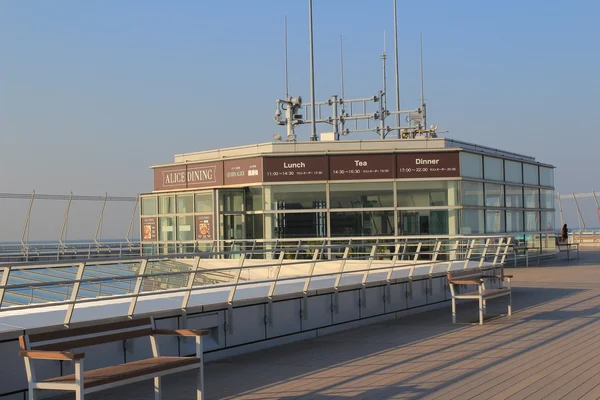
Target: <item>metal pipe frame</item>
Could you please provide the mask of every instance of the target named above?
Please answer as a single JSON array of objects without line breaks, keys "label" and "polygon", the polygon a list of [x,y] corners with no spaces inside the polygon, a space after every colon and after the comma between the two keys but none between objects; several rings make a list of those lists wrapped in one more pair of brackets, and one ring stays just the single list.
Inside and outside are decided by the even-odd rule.
[{"label": "metal pipe frame", "polygon": [[[184,271],[158,272],[147,273],[147,266],[162,259],[148,257],[143,259],[137,274],[89,278],[83,278],[84,269],[103,264],[91,261],[78,263],[77,275],[75,279],[61,281],[9,284],[11,271],[34,270],[42,267],[38,264],[26,266],[5,267],[0,284],[0,307],[7,291],[18,289],[28,289],[32,290],[45,287],[67,285],[72,287],[70,298],[66,301],[52,301],[0,308],[0,316],[3,311],[23,310],[58,305],[67,305],[64,323],[69,324],[76,305],[107,300],[124,299],[132,299],[127,316],[131,318],[135,315],[135,307],[140,297],[161,294],[183,294],[182,310],[186,313],[190,295],[195,292],[216,287],[212,284],[194,286],[195,278],[199,275],[216,274],[220,272],[235,270],[234,280],[224,283],[220,283],[218,287],[231,287],[228,302],[231,306],[235,299],[236,289],[248,285],[269,284],[269,296],[273,296],[278,283],[292,281],[305,282],[303,292],[307,293],[310,289],[310,283],[312,279],[325,277],[334,278],[334,282],[331,287],[335,290],[339,289],[342,277],[346,275],[362,276],[362,287],[370,283],[367,278],[371,272],[387,272],[387,283],[391,282],[394,270],[406,269],[410,271],[406,279],[410,281],[415,278],[414,272],[416,268],[429,266],[427,277],[432,277],[432,264],[441,265],[449,264],[450,269],[454,263],[461,268],[468,267],[468,261],[476,262],[478,267],[483,267],[479,259],[470,260],[436,261],[429,260],[419,261],[424,255],[445,254],[441,249],[443,241],[439,240],[425,245],[435,247],[434,251],[422,251],[423,242],[414,242],[417,251],[400,253],[401,243],[396,242],[386,243],[355,244],[345,247],[338,271],[314,274],[316,264],[332,262],[328,259],[320,260],[318,254],[323,254],[324,250],[340,246],[334,245],[306,246],[306,250],[312,250],[313,256],[311,260],[292,260],[287,264],[283,264],[285,251],[281,249],[279,259],[274,263],[265,261],[259,265],[245,266],[246,253],[242,253],[237,266],[229,266],[221,268],[199,269],[200,257],[195,254],[195,265]],[[85,284],[116,281],[125,279],[136,279],[136,284],[132,293],[84,298],[79,296],[80,287]],[[143,290],[142,284],[145,279],[156,280],[157,277],[187,276],[188,280],[177,289]],[[482,247],[486,250],[496,247],[496,254],[503,254],[502,263],[509,249],[510,240],[496,244],[487,243],[478,247],[474,238],[467,242],[463,241],[460,246],[466,247],[469,257],[474,250]],[[267,278],[241,280],[243,270],[262,269],[266,267],[277,267],[277,273]],[[310,265],[310,271],[307,275],[279,277],[280,269],[289,265]],[[366,267],[349,271],[344,271],[346,263],[355,260],[366,262]],[[372,266],[373,260],[377,254],[391,258],[390,262],[380,266]],[[397,259],[399,254],[412,255],[412,261],[404,265],[397,265]],[[351,247],[356,249],[365,248],[370,250],[350,256]],[[378,253],[377,249],[394,247],[394,253]],[[139,259],[134,260],[119,260],[119,264],[140,263]],[[44,268],[64,268],[64,264],[44,265]],[[271,252],[270,248],[262,252]],[[496,266],[490,262],[489,267]]]}]

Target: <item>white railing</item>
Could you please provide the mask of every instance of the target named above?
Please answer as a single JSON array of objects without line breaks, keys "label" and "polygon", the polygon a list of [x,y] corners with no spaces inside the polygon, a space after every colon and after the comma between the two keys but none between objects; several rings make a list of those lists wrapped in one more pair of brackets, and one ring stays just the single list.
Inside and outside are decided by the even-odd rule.
[{"label": "white railing", "polygon": [[[511,237],[494,236],[490,237],[464,237],[451,241],[447,240],[399,241],[358,244],[346,243],[343,247],[343,252],[339,255],[340,245],[319,245],[219,252],[207,254],[183,254],[158,257],[141,257],[107,260],[88,260],[75,263],[31,263],[3,266],[0,282],[0,320],[5,312],[22,311],[53,306],[66,306],[64,324],[69,325],[76,306],[84,304],[116,299],[127,299],[129,303],[127,316],[134,317],[138,299],[159,294],[182,295],[180,309],[187,310],[191,295],[214,288],[228,291],[227,302],[231,305],[236,299],[236,292],[243,288],[267,285],[266,297],[272,299],[278,287],[294,283],[304,295],[315,287],[315,282],[320,281],[320,290],[324,287],[337,291],[341,286],[361,284],[364,289],[368,283],[383,281],[389,285],[392,281],[400,278],[408,280],[444,275],[448,271],[455,269],[486,268],[504,264],[511,245]],[[75,279],[70,279],[24,283],[19,282],[20,272],[40,273],[68,268],[75,272]],[[95,285],[109,287],[117,282],[127,282],[128,287],[122,294],[104,295],[101,286],[96,297],[84,297],[82,293]],[[100,267],[109,267],[116,264],[131,268],[131,274],[120,274],[105,276],[87,276],[86,272],[93,272]],[[18,293],[22,298],[24,292],[31,292],[31,300],[25,304],[8,304],[7,295]],[[59,292],[56,288],[62,288],[61,292],[66,294],[63,300],[34,298],[34,291],[53,293]],[[186,265],[188,269],[162,271],[160,268],[175,260]],[[311,259],[299,259],[298,254],[312,253]],[[215,267],[206,264],[217,261],[226,265]],[[17,277],[16,282],[11,282],[11,277]],[[262,259],[252,258],[259,255]],[[174,284],[172,278],[178,278]]]}]

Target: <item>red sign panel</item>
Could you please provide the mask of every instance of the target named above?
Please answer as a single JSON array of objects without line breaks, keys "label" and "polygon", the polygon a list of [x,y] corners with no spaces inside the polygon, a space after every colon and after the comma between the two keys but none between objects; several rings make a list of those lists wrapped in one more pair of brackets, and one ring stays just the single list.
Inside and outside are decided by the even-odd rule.
[{"label": "red sign panel", "polygon": [[393,154],[370,154],[368,155],[362,154],[356,155],[335,155],[329,157],[330,176],[330,180],[374,179],[390,179],[394,178],[395,164],[395,158]]},{"label": "red sign panel", "polygon": [[231,160],[224,161],[224,184],[227,185],[244,184],[261,182],[262,178],[262,161],[260,157]]},{"label": "red sign panel", "polygon": [[212,215],[196,215],[195,219],[196,231],[196,240],[213,240],[212,221]]},{"label": "red sign panel", "polygon": [[427,153],[399,153],[396,158],[397,170],[396,178],[422,178],[445,177],[456,177],[460,176],[460,161],[458,152],[429,152]]},{"label": "red sign panel", "polygon": [[157,241],[157,217],[143,217],[141,223],[142,221],[142,241]]},{"label": "red sign panel", "polygon": [[291,157],[265,157],[263,160],[263,182],[309,181],[329,180],[328,156],[293,156]]}]

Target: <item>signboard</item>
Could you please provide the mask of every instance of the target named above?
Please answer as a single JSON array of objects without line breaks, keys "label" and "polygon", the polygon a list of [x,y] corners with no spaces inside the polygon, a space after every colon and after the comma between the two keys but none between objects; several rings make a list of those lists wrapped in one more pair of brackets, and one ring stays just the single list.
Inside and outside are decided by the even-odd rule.
[{"label": "signboard", "polygon": [[393,154],[360,154],[356,155],[335,155],[329,157],[329,174],[330,180],[374,179],[393,179],[395,168],[395,158]]},{"label": "signboard", "polygon": [[254,183],[261,182],[262,178],[262,161],[260,157],[253,157],[244,159],[228,160],[224,161],[224,171],[223,176],[225,185],[230,185]]},{"label": "signboard", "polygon": [[460,161],[458,152],[430,152],[426,153],[400,153],[396,155],[397,178],[421,178],[444,177],[456,177],[460,176]]},{"label": "signboard", "polygon": [[192,188],[197,188],[213,186],[218,186],[223,184],[223,162],[214,162],[212,163],[197,164],[163,167],[154,169],[154,190],[166,190]]},{"label": "signboard", "polygon": [[142,217],[142,241],[157,241],[157,217]]},{"label": "signboard", "polygon": [[267,157],[263,158],[263,182],[269,182],[307,181],[317,181],[329,179],[328,156],[292,156],[290,157]]},{"label": "signboard", "polygon": [[223,166],[222,162],[217,162],[213,163],[208,163],[192,165],[187,165],[187,173],[186,175],[188,188],[197,188],[222,185],[223,183],[223,172],[222,170]]},{"label": "signboard", "polygon": [[213,240],[212,221],[212,215],[195,215],[196,235],[196,240]]}]

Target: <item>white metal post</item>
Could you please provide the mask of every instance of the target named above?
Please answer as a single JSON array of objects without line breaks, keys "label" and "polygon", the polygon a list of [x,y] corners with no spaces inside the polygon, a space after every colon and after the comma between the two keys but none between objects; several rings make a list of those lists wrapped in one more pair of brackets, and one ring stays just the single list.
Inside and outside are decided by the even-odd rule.
[{"label": "white metal post", "polygon": [[80,281],[82,280],[86,264],[85,262],[79,264],[76,276],[76,281],[73,286],[73,288],[70,299],[70,303],[68,306],[64,321],[64,325],[67,326],[69,325],[71,320],[78,294],[81,285]]},{"label": "white metal post", "polygon": [[190,274],[188,277],[188,281],[186,287],[187,290],[184,295],[181,308],[185,312],[187,311],[187,307],[191,296],[191,293],[200,264],[201,258],[198,256],[194,258],[194,266],[190,270]]},{"label": "white metal post", "polygon": [[142,285],[148,261],[148,258],[142,260],[138,274],[138,278],[136,279],[136,283],[131,300],[128,312],[128,317],[133,318],[134,313],[138,298]]}]

